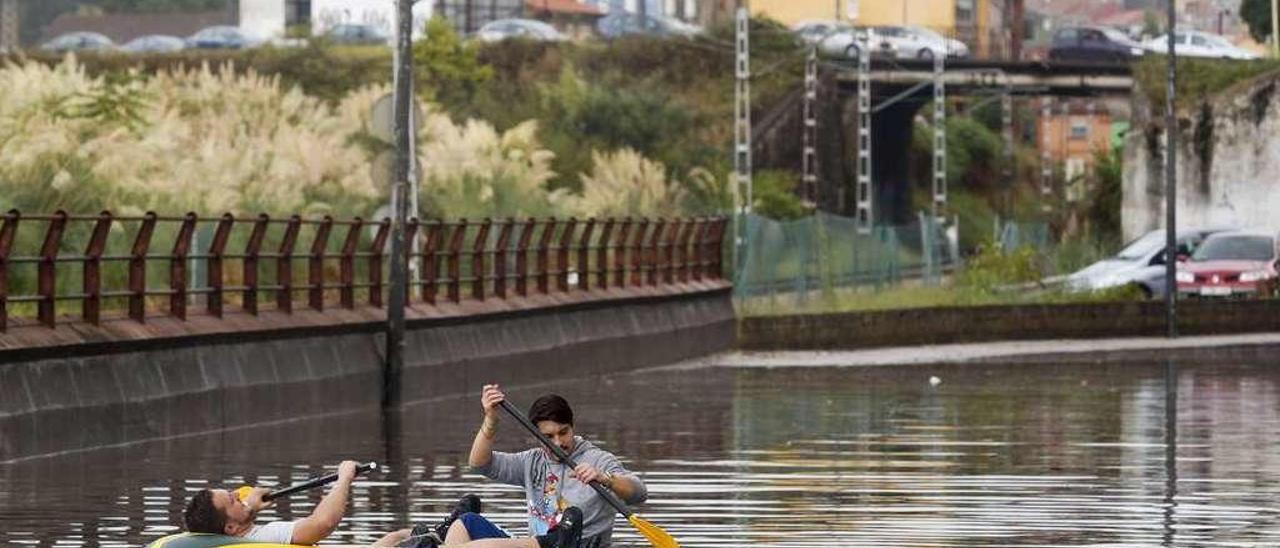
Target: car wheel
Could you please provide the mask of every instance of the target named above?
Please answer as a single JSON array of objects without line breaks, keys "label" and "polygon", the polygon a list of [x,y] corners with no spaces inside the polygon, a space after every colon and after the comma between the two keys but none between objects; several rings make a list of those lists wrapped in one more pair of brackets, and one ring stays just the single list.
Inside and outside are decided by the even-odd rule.
[{"label": "car wheel", "polygon": [[846,58],[853,60],[858,60],[860,57],[860,50],[858,46],[855,45],[851,45],[846,48],[845,53]]},{"label": "car wheel", "polygon": [[928,48],[923,48],[925,49],[920,50],[917,56],[920,60],[931,60],[934,58],[934,54],[932,50]]}]

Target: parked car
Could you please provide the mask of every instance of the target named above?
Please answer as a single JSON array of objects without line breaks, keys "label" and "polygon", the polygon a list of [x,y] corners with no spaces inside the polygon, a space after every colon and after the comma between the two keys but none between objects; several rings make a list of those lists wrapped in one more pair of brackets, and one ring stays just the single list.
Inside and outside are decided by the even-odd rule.
[{"label": "parked car", "polygon": [[379,29],[371,25],[359,24],[339,24],[330,28],[324,33],[324,37],[337,44],[358,45],[384,45],[389,43],[390,38]]},{"label": "parked car", "polygon": [[1071,27],[1060,29],[1054,34],[1048,55],[1050,60],[1071,61],[1113,62],[1126,61],[1142,56],[1146,50],[1139,44],[1120,32],[1106,27]]},{"label": "parked car", "polygon": [[683,37],[687,38],[697,36],[703,32],[702,28],[673,18],[653,14],[643,15],[622,11],[616,11],[598,20],[597,29],[601,36],[608,39],[612,39],[630,35],[646,35],[672,37]]},{"label": "parked car", "polygon": [[968,46],[958,40],[947,38],[928,28],[917,26],[880,26],[875,28],[876,34],[893,49],[897,57],[903,59],[933,59],[938,56],[944,55],[949,58],[966,58],[971,54]]},{"label": "parked car", "polygon": [[[1222,36],[1198,31],[1176,32],[1174,36],[1175,46],[1175,51],[1178,56],[1212,58],[1240,60],[1255,60],[1261,58],[1258,54],[1236,46]],[[1143,47],[1152,53],[1168,53],[1168,35],[1164,34],[1143,43]]]},{"label": "parked car", "polygon": [[85,51],[102,51],[114,49],[115,45],[111,39],[99,33],[93,32],[72,32],[60,35],[42,45],[41,50],[52,52]]},{"label": "parked car", "polygon": [[[1140,289],[1148,297],[1163,297],[1166,293],[1166,231],[1159,229],[1148,233],[1126,245],[1117,255],[1097,262],[1068,276],[1065,283],[1068,288],[1077,291],[1095,291],[1132,285]],[[1193,229],[1180,231],[1177,235],[1178,256],[1184,258],[1191,256],[1204,240],[1211,235],[1228,229],[1218,228],[1214,229]]]},{"label": "parked car", "polygon": [[186,41],[187,47],[195,49],[242,49],[256,45],[256,41],[252,39],[237,27],[221,25],[204,28],[191,36]]},{"label": "parked car", "polygon": [[568,37],[552,26],[542,21],[527,19],[500,19],[485,24],[476,32],[476,39],[485,42],[497,42],[509,39],[523,39],[536,41],[555,42],[567,41]]},{"label": "parked car", "polygon": [[861,39],[865,34],[867,43],[871,49],[871,55],[875,58],[896,58],[896,53],[889,43],[879,38],[875,30],[863,27],[848,27],[836,31],[826,36],[818,42],[819,52],[825,56],[855,60],[859,58],[862,43]]},{"label": "parked car", "polygon": [[122,46],[121,50],[131,53],[166,53],[180,51],[186,48],[186,44],[184,40],[177,37],[165,35],[149,35],[140,37],[134,39]]},{"label": "parked car", "polygon": [[1180,295],[1211,297],[1255,296],[1275,296],[1277,287],[1277,263],[1279,259],[1276,234],[1262,231],[1232,231],[1212,235],[1192,254],[1189,260],[1180,264],[1177,276],[1178,291]]},{"label": "parked car", "polygon": [[796,24],[792,29],[798,39],[804,43],[811,46],[821,43],[827,37],[841,31],[852,30],[853,27],[845,23],[837,21],[817,20],[810,20]]}]

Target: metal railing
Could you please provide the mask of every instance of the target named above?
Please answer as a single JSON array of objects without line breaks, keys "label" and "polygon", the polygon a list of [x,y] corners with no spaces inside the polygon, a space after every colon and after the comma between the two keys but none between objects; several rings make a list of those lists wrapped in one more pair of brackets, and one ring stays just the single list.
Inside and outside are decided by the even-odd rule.
[{"label": "metal railing", "polygon": [[[176,217],[148,213],[142,216],[78,215],[63,213],[28,215],[12,210],[0,217],[0,332],[7,330],[11,317],[31,317],[49,328],[68,320],[78,302],[81,321],[100,326],[104,310],[119,310],[136,322],[146,322],[149,313],[159,312],[184,321],[191,306],[202,305],[208,315],[220,318],[233,306],[255,316],[269,299],[278,312],[293,313],[297,297],[311,310],[322,311],[329,307],[355,309],[359,301],[380,308],[386,304],[389,218],[378,221],[321,219],[222,216],[204,219],[192,213]],[[531,295],[667,285],[724,278],[721,248],[727,221],[722,218],[634,219],[410,220],[406,226],[406,241],[414,243],[406,254],[413,276],[410,285],[411,302],[430,305],[527,297]],[[155,253],[157,240],[166,241],[165,252]]]}]

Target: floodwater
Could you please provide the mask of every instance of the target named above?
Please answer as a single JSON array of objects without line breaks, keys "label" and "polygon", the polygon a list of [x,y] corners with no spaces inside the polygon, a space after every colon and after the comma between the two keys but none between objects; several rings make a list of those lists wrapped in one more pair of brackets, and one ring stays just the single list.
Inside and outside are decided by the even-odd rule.
[{"label": "floodwater", "polygon": [[[708,368],[648,371],[604,377],[557,380],[539,388],[513,391],[511,400],[526,405],[541,391],[559,391],[575,404],[579,432],[623,456],[649,483],[652,498],[638,513],[677,536],[684,546],[1273,546],[1280,543],[1280,369],[1259,364],[1146,364],[1122,365],[967,365],[852,368]],[[521,493],[465,472],[466,451],[481,417],[477,397],[412,406],[392,421],[373,411],[0,465],[0,546],[138,546],[174,531],[186,496],[205,485],[286,484],[323,473],[340,459],[378,460],[386,469],[357,482],[352,510],[334,541],[365,542],[411,521],[436,519],[464,492],[482,494],[489,514],[514,530],[523,530]],[[316,492],[283,501],[274,516],[298,519],[320,499]],[[500,427],[500,447],[518,449],[532,442],[509,420]],[[621,520],[615,537],[622,546],[646,546]]]}]

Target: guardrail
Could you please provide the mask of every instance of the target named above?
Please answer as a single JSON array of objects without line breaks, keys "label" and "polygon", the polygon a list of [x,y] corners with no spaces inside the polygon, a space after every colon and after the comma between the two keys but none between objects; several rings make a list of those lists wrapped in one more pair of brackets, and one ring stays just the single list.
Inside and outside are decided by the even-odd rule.
[{"label": "guardrail", "polygon": [[[391,221],[319,219],[223,216],[203,219],[194,213],[173,217],[150,212],[140,216],[77,215],[60,212],[27,216],[13,209],[0,218],[0,333],[8,330],[10,319],[31,317],[48,328],[69,320],[77,302],[81,321],[100,326],[106,311],[119,310],[136,322],[146,322],[149,312],[186,320],[190,306],[202,306],[207,314],[218,318],[234,307],[255,316],[272,300],[276,311],[293,314],[296,296],[311,310],[322,311],[329,307],[355,309],[359,301],[373,307],[385,307]],[[468,300],[514,299],[543,294],[667,285],[723,278],[722,245],[727,219],[715,217],[664,219],[554,219],[410,220],[405,227],[409,248],[405,254],[413,272],[410,290],[411,301],[431,306]],[[155,253],[157,240],[166,242],[164,253]]]}]

